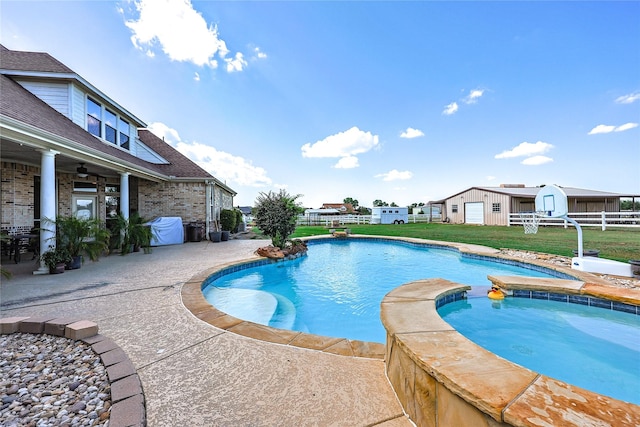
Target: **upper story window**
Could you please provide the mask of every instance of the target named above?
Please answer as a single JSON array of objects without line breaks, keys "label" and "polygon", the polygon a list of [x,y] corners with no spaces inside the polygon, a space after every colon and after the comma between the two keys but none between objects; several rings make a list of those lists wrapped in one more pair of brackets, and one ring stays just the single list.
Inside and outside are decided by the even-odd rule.
[{"label": "upper story window", "polygon": [[130,127],[129,123],[121,118],[119,120],[119,132],[120,146],[128,150],[129,149],[130,131]]},{"label": "upper story window", "polygon": [[116,114],[106,109],[105,110],[105,140],[114,144],[118,143],[117,142],[117,133],[116,129],[117,125],[117,119]]},{"label": "upper story window", "polygon": [[87,97],[87,131],[94,135],[123,148],[129,150],[130,146],[130,124],[125,120],[96,101]]},{"label": "upper story window", "polygon": [[101,105],[94,101],[90,97],[87,100],[87,131],[94,135],[98,137],[102,137],[102,123],[101,118],[102,116]]}]

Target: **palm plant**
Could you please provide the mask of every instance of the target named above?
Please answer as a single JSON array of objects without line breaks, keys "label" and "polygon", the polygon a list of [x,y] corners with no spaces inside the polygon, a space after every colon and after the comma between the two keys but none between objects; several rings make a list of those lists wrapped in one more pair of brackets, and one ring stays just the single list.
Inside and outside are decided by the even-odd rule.
[{"label": "palm plant", "polygon": [[113,239],[115,247],[120,247],[121,255],[125,255],[133,251],[138,251],[140,247],[144,248],[145,253],[150,253],[151,249],[150,245],[153,237],[153,233],[152,228],[144,224],[149,221],[142,217],[135,211],[129,218],[125,218],[120,212],[115,219]]},{"label": "palm plant", "polygon": [[68,216],[59,216],[55,219],[57,247],[65,248],[73,258],[79,257],[86,254],[92,261],[96,261],[103,252],[108,250],[109,245],[110,233],[108,229],[97,219],[84,218],[73,215]]}]

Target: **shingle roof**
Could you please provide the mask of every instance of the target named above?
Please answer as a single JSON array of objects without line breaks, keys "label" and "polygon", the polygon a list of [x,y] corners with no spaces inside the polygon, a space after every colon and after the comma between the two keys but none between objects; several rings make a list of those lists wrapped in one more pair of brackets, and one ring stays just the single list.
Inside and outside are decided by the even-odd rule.
[{"label": "shingle roof", "polygon": [[6,70],[38,72],[49,73],[74,73],[72,70],[56,59],[46,53],[17,51],[11,50],[0,44],[0,68]]},{"label": "shingle roof", "polygon": [[155,166],[159,170],[163,170],[166,175],[180,176],[185,177],[212,178],[212,175],[192,161],[180,153],[170,145],[147,129],[138,129],[139,139],[146,145],[161,156],[169,161],[171,164],[160,164]]},{"label": "shingle roof", "polygon": [[[167,160],[169,164],[156,164],[145,161],[98,139],[57,111],[3,73],[0,77],[0,114],[34,127],[114,157],[133,166],[137,166],[167,177],[209,179],[214,177],[185,156],[147,130],[139,130],[140,140]],[[74,73],[73,71],[48,54],[42,53],[12,51],[0,44],[0,69],[58,73]]]},{"label": "shingle roof", "polygon": [[139,166],[156,172],[167,177],[172,176],[186,178],[213,178],[213,176],[167,144],[146,130],[140,131],[141,136],[145,135],[143,142],[167,160],[170,164],[156,164],[145,161],[98,139],[80,127],[8,77],[0,74],[0,86],[2,93],[0,97],[0,114],[61,137],[117,158],[132,165]]}]

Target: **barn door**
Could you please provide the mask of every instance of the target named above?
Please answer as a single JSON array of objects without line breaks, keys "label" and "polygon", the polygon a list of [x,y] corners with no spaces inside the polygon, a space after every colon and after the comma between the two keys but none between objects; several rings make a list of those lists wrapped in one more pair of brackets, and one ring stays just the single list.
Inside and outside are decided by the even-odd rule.
[{"label": "barn door", "polygon": [[484,225],[484,202],[469,202],[465,204],[465,224],[477,224]]}]

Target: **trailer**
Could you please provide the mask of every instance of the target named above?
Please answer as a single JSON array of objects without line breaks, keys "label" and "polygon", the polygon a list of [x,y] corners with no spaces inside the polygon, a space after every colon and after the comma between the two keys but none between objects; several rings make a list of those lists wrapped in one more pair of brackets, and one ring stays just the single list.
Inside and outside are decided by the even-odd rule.
[{"label": "trailer", "polygon": [[408,222],[408,207],[373,207],[372,210],[371,220],[371,224],[403,224]]}]

